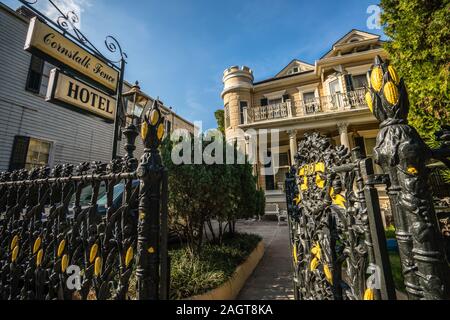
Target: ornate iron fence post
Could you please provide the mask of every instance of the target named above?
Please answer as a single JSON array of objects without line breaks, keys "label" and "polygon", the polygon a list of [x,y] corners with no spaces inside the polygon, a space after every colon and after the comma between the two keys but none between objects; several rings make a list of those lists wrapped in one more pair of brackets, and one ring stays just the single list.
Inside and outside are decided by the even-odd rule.
[{"label": "ornate iron fence post", "polygon": [[448,299],[449,290],[448,277],[449,269],[446,261],[442,238],[440,234],[428,181],[428,170],[425,164],[434,156],[448,156],[448,152],[433,152],[423,141],[415,129],[408,124],[409,100],[404,82],[399,77],[393,67],[383,62],[381,58],[377,56],[374,66],[370,72],[371,82],[370,90],[366,96],[369,107],[381,123],[375,151],[375,161],[389,174],[391,185],[389,192],[393,209],[401,255],[403,271],[408,292],[410,299]]},{"label": "ornate iron fence post", "polygon": [[153,106],[144,117],[141,130],[141,136],[145,146],[145,150],[138,169],[138,176],[141,181],[139,199],[138,243],[137,248],[138,253],[137,264],[138,300],[158,300],[160,297],[159,289],[160,281],[160,235],[161,191],[163,174],[164,170],[160,154],[158,148],[160,145],[165,132],[164,124],[164,120],[158,106],[158,102],[155,102]]},{"label": "ornate iron fence post", "polygon": [[295,193],[296,184],[296,180],[295,176],[296,172],[295,166],[292,167],[290,172],[286,174],[286,179],[285,183],[286,189],[286,196],[288,216],[289,236],[291,245],[293,276],[294,298],[296,300],[300,300],[299,287],[298,289],[299,279],[298,271],[297,250],[296,246],[297,228],[297,218],[295,212],[295,208],[294,199],[299,195]]},{"label": "ornate iron fence post", "polygon": [[368,220],[366,224],[369,233],[366,237],[366,243],[369,248],[369,254],[375,255],[370,259],[376,266],[374,277],[379,277],[379,286],[380,294],[379,298],[383,300],[396,300],[396,293],[388,253],[385,232],[381,214],[378,192],[374,185],[384,183],[384,176],[376,176],[374,173],[373,164],[371,159],[362,157],[361,150],[358,148],[353,151],[353,158],[357,166],[357,177],[358,190],[362,191],[360,202],[363,210],[367,210],[367,216]]}]

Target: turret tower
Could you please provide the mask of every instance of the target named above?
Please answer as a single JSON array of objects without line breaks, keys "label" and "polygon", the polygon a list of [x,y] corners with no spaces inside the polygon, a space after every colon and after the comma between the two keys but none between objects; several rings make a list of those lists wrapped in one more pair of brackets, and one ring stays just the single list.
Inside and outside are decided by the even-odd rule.
[{"label": "turret tower", "polygon": [[245,117],[247,113],[247,108],[249,109],[252,104],[252,93],[254,77],[251,69],[245,66],[241,67],[237,66],[233,66],[233,67],[226,69],[223,77],[224,89],[221,96],[224,102],[225,114],[225,127],[226,139],[229,141],[237,138],[237,132],[238,126],[246,123]]}]

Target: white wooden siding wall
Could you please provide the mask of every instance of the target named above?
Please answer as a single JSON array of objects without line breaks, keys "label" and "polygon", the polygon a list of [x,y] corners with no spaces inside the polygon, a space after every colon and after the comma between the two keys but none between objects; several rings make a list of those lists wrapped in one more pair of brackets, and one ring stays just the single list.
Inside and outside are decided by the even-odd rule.
[{"label": "white wooden siding wall", "polygon": [[[23,49],[28,28],[28,24],[0,8],[0,171],[8,170],[15,135],[22,135],[47,140],[53,143],[52,156],[53,164],[66,163],[76,164],[87,161],[98,161],[109,162],[111,155],[113,131],[114,124],[106,122],[94,115],[82,114],[73,110],[45,102],[43,98],[35,95],[25,90],[31,55]],[[143,151],[142,143],[138,137],[136,157],[140,157]],[[121,146],[119,152],[123,154]]]}]

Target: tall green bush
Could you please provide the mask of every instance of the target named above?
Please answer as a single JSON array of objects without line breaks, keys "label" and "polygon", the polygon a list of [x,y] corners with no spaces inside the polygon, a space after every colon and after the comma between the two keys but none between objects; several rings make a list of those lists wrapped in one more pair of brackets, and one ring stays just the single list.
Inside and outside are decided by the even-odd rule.
[{"label": "tall green bush", "polygon": [[432,147],[436,147],[435,134],[442,125],[449,124],[450,108],[449,100],[450,36],[450,0],[381,0],[380,4],[383,10],[382,19],[385,34],[391,39],[384,45],[393,64],[404,79],[408,88],[411,103],[410,122],[418,130],[421,135]]},{"label": "tall green bush", "polygon": [[[167,138],[162,145],[161,152],[164,163],[169,173],[169,221],[171,229],[177,232],[181,238],[186,240],[188,250],[193,255],[197,254],[202,248],[204,240],[205,226],[209,227],[209,232],[212,236],[212,241],[221,244],[226,232],[234,233],[237,220],[261,215],[261,208],[265,202],[264,195],[256,189],[256,179],[253,175],[251,165],[227,164],[188,164],[174,165],[171,155],[175,143]],[[203,150],[215,141],[203,141]],[[223,152],[225,152],[226,144],[224,138],[220,137],[215,139],[222,139]],[[191,150],[194,148],[194,142],[192,138]],[[233,145],[237,159],[237,149]],[[193,163],[194,152],[191,153]]]}]

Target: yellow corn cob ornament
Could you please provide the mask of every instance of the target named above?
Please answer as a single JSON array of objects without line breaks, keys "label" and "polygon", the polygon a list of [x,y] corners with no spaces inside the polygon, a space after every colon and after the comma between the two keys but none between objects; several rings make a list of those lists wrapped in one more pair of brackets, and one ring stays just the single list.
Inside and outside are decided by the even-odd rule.
[{"label": "yellow corn cob ornament", "polygon": [[396,85],[391,81],[388,81],[384,87],[384,95],[387,101],[392,105],[396,105],[399,99],[399,92]]},{"label": "yellow corn cob ornament", "polygon": [[324,273],[328,282],[331,284],[333,284],[333,277],[330,269],[328,265],[325,265],[324,268]]},{"label": "yellow corn cob ornament", "polygon": [[128,268],[133,258],[133,253],[134,255],[133,248],[134,247],[129,247],[129,249],[127,251],[125,259],[125,264],[126,268]]},{"label": "yellow corn cob ornament", "polygon": [[60,243],[58,247],[57,254],[58,257],[61,257],[64,251],[66,243],[67,242],[63,239]]},{"label": "yellow corn cob ornament", "polygon": [[390,65],[388,68],[388,71],[393,81],[396,85],[399,85],[400,83],[400,79],[395,69]]},{"label": "yellow corn cob ornament", "polygon": [[378,92],[382,89],[383,81],[383,72],[381,67],[379,65],[372,70],[371,77],[371,84],[373,89]]},{"label": "yellow corn cob ornament", "polygon": [[94,273],[96,277],[99,277],[102,271],[103,264],[102,261],[101,257],[97,257],[95,261],[94,272]]},{"label": "yellow corn cob ornament", "polygon": [[373,101],[371,92],[367,92],[365,96],[366,102],[371,112],[373,112]]},{"label": "yellow corn cob ornament", "polygon": [[313,271],[314,271],[318,268],[319,264],[319,260],[316,256],[311,262],[310,266],[310,270]]},{"label": "yellow corn cob ornament", "polygon": [[369,301],[374,300],[374,290],[369,288],[365,291],[364,298],[364,300]]},{"label": "yellow corn cob ornament", "polygon": [[39,267],[43,264],[42,263],[44,253],[43,249],[40,249],[36,257],[36,266]]},{"label": "yellow corn cob ornament", "polygon": [[19,247],[18,245],[16,246],[15,247],[12,252],[11,261],[14,263],[17,259],[19,252]]},{"label": "yellow corn cob ornament", "polygon": [[15,235],[12,240],[11,242],[10,249],[11,250],[13,250],[16,246],[19,240],[19,239],[18,235]]},{"label": "yellow corn cob ornament", "polygon": [[62,273],[65,273],[67,269],[69,262],[69,258],[67,254],[65,254],[62,259],[61,262],[61,269]]},{"label": "yellow corn cob ornament", "polygon": [[93,263],[95,259],[97,256],[98,249],[98,245],[96,244],[94,244],[91,249],[90,252],[90,257],[89,262],[92,263]]},{"label": "yellow corn cob ornament", "polygon": [[42,242],[41,237],[38,237],[35,242],[33,248],[33,254],[36,254],[40,248]]}]

